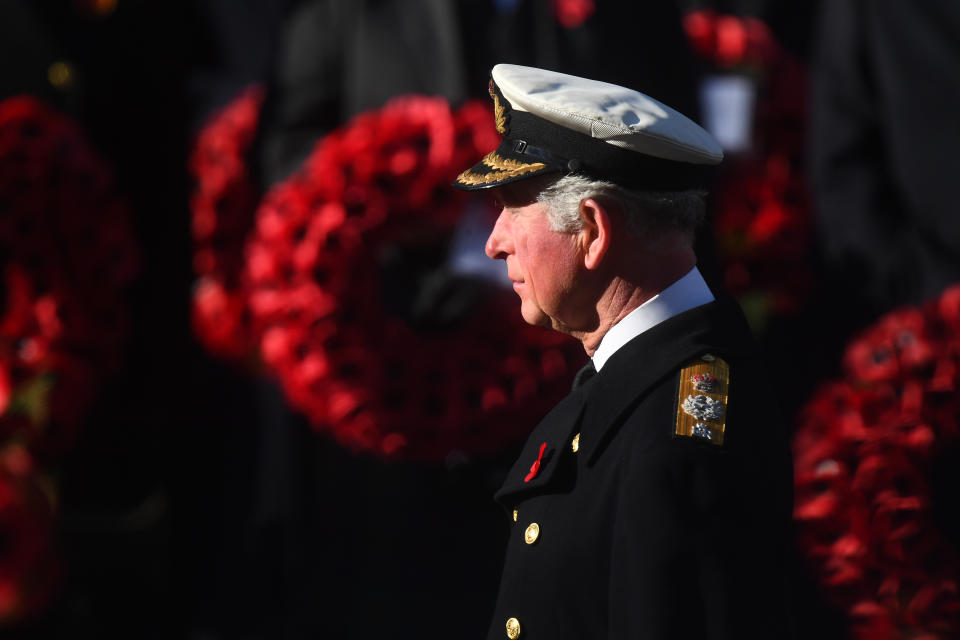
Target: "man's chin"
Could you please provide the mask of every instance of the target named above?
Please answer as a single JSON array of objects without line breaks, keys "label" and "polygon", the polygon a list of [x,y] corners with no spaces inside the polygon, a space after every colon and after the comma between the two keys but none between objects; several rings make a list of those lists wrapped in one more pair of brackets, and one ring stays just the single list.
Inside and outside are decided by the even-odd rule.
[{"label": "man's chin", "polygon": [[530,325],[550,329],[554,328],[550,318],[544,314],[540,309],[528,309],[526,305],[521,306],[521,314],[525,322]]}]

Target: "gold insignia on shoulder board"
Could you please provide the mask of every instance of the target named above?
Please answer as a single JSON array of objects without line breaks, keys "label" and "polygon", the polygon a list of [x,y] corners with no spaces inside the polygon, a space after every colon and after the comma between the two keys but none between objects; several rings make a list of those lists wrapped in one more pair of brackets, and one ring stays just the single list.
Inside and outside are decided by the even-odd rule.
[{"label": "gold insignia on shoulder board", "polygon": [[676,411],[675,435],[705,440],[717,445],[722,445],[724,441],[726,410],[730,377],[729,365],[721,358],[711,355],[706,355],[686,365],[680,372],[679,386]]}]

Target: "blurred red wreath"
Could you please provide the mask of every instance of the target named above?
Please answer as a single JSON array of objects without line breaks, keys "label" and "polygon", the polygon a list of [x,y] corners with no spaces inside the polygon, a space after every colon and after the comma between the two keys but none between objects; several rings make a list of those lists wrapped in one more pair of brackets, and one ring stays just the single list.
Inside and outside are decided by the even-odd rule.
[{"label": "blurred red wreath", "polygon": [[444,256],[459,220],[471,201],[448,186],[459,171],[498,143],[487,106],[472,102],[453,112],[443,99],[413,96],[394,99],[380,110],[363,113],[321,141],[298,174],[270,190],[257,214],[256,227],[247,248],[247,276],[252,288],[248,304],[260,332],[262,357],[277,373],[292,404],[304,412],[316,428],[327,431],[349,449],[394,458],[441,460],[456,450],[472,454],[494,452],[518,436],[518,425],[526,425],[568,389],[572,360],[583,359],[565,338],[522,323],[513,294],[490,289],[470,279],[448,279],[446,293],[457,297],[475,295],[483,301],[451,326],[421,326],[402,311],[418,294],[402,277],[412,261],[404,256],[434,256],[434,284],[443,293],[445,273],[435,256]]},{"label": "blurred red wreath", "polygon": [[718,13],[711,9],[698,9],[687,12],[683,18],[683,26],[694,51],[700,56],[714,62],[721,67],[731,67],[744,64],[751,64],[761,66],[780,55],[779,48],[770,30],[762,20],[751,17],[745,17]]},{"label": "blurred red wreath", "polygon": [[119,367],[128,322],[123,293],[136,275],[137,258],[127,205],[116,193],[108,166],[91,150],[78,128],[71,121],[28,96],[0,101],[0,288],[3,293],[0,323],[0,402],[6,401],[0,412],[0,434],[24,438],[34,451],[56,452],[69,445],[100,380]]},{"label": "blurred red wreath", "polygon": [[924,308],[903,308],[887,314],[851,342],[844,355],[846,378],[826,384],[808,403],[795,436],[796,510],[801,546],[828,596],[848,613],[856,637],[872,640],[886,638],[953,638],[960,632],[960,594],[957,583],[960,567],[957,551],[934,525],[929,471],[935,454],[957,444],[960,409],[960,288],[957,284]]},{"label": "blurred red wreath", "polygon": [[758,90],[751,125],[753,138],[750,150],[731,154],[725,161],[713,190],[714,232],[720,252],[725,288],[738,297],[757,327],[770,315],[786,315],[799,311],[814,285],[809,267],[812,230],[810,203],[805,177],[805,149],[807,73],[803,65],[780,46],[770,29],[759,19],[717,13],[711,10],[699,10],[686,13],[683,24],[692,48],[719,75],[739,74]]},{"label": "blurred red wreath", "polygon": [[250,175],[246,156],[255,136],[265,92],[260,86],[251,86],[211,117],[196,138],[189,161],[190,172],[195,183],[190,200],[194,254],[193,265],[196,280],[192,297],[191,317],[194,336],[213,354],[230,359],[239,359],[254,353],[257,339],[252,333],[246,312],[245,297],[241,282],[244,260],[243,250],[246,237],[252,227],[259,196]]},{"label": "blurred red wreath", "polygon": [[56,486],[49,478],[49,468],[72,444],[100,383],[119,368],[127,327],[127,309],[122,297],[137,271],[137,260],[127,205],[116,193],[108,166],[91,150],[76,124],[30,96],[0,101],[0,541],[0,623],[37,612],[53,591],[55,555],[50,548]]},{"label": "blurred red wreath", "polygon": [[551,8],[555,18],[562,27],[569,29],[577,28],[589,19],[595,12],[595,4],[594,0],[551,0]]}]

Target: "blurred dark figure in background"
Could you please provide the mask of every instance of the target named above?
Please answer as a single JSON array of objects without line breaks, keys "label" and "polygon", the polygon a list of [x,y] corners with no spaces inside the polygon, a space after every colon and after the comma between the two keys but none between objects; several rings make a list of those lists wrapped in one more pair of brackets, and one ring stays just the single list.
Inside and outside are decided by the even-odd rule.
[{"label": "blurred dark figure in background", "polygon": [[[679,11],[672,3],[659,3],[645,8],[645,19],[638,23],[621,19],[632,5],[625,2],[600,2],[588,21],[567,29],[559,25],[549,0],[464,0],[452,3],[439,0],[417,0],[413,2],[322,0],[297,2],[284,22],[270,82],[271,89],[263,135],[263,177],[267,185],[295,170],[318,137],[360,111],[381,106],[392,96],[412,92],[444,96],[455,103],[469,96],[483,97],[475,87],[482,86],[492,60],[507,59],[577,73],[589,70],[608,82],[642,81],[659,95],[676,98],[677,107],[695,114],[693,83],[683,82],[695,73],[681,27]],[[641,64],[654,54],[671,58],[672,65]]]},{"label": "blurred dark figure in background", "polygon": [[960,279],[960,225],[957,221],[955,154],[960,144],[960,26],[960,5],[952,0],[921,0],[916,2],[842,0],[822,4],[812,73],[812,178],[823,251],[829,273],[834,274],[848,319],[861,324],[896,306],[924,301]]}]

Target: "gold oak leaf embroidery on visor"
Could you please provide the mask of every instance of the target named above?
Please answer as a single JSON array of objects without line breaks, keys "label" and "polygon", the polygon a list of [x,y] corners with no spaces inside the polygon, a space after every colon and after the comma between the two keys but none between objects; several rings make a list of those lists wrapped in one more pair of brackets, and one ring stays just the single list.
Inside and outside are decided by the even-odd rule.
[{"label": "gold oak leaf embroidery on visor", "polygon": [[475,173],[470,169],[460,174],[456,182],[467,185],[486,184],[515,177],[546,168],[545,163],[525,163],[515,160],[503,158],[493,151],[482,159],[482,163],[493,170],[485,174]]}]

